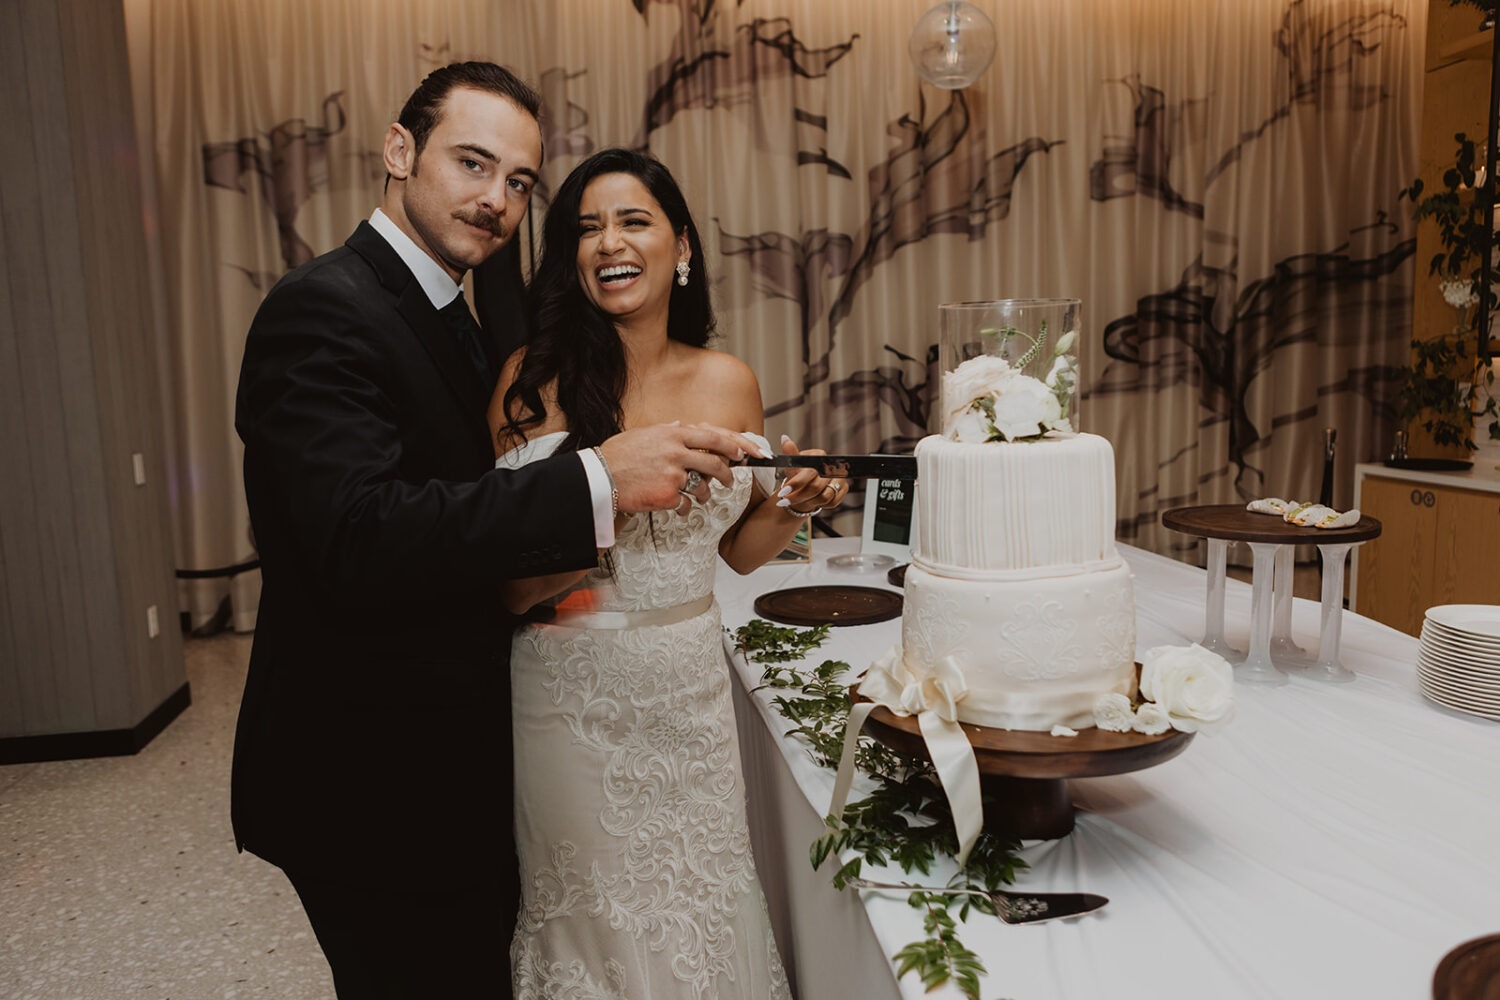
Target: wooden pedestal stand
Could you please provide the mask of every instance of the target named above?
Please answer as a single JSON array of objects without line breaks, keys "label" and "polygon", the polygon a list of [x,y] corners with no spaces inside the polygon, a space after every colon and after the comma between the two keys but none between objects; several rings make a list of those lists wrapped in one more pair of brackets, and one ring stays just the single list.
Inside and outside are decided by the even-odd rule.
[{"label": "wooden pedestal stand", "polygon": [[[1150,767],[1175,757],[1185,749],[1194,735],[1173,730],[1157,736],[1086,729],[1074,737],[1054,737],[1047,733],[995,729],[963,723],[962,727],[974,748],[985,802],[984,823],[988,830],[1025,839],[1058,839],[1074,830],[1074,811],[1067,785],[1067,779],[1128,773]],[[867,724],[870,735],[897,752],[924,760],[930,759],[915,716],[901,717],[880,706],[871,713]]]}]

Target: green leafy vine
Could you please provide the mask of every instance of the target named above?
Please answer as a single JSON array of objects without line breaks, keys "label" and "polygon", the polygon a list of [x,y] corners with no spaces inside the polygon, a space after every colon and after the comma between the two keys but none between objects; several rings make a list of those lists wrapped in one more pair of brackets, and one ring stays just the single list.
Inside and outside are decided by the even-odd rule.
[{"label": "green leafy vine", "polygon": [[[860,737],[855,764],[877,784],[870,796],[846,805],[840,824],[830,815],[826,830],[809,847],[812,867],[819,870],[827,860],[853,855],[833,872],[833,885],[842,891],[865,865],[899,865],[904,872],[929,875],[939,857],[955,857],[959,845],[947,800],[930,762],[898,753],[867,736]],[[849,663],[828,659],[809,669],[799,663],[827,639],[828,626],[801,630],[755,620],[732,632],[737,649],[751,662],[765,665],[760,688],[778,691],[770,703],[792,725],[788,734],[805,742],[813,759],[822,767],[836,768],[841,754],[849,707]],[[923,911],[925,939],[906,945],[893,956],[899,978],[914,972],[928,990],[951,981],[966,997],[978,1000],[980,978],[987,972],[979,956],[962,943],[957,927],[974,909],[994,917],[995,911],[989,900],[966,893],[912,892],[909,904]],[[948,882],[949,887],[992,890],[1013,882],[1025,862],[1015,853],[1019,842],[998,837],[982,831],[963,869]]]},{"label": "green leafy vine", "polygon": [[[1412,201],[1414,220],[1433,219],[1442,248],[1429,260],[1428,274],[1439,277],[1445,300],[1456,309],[1457,322],[1452,330],[1431,338],[1411,340],[1412,361],[1397,395],[1398,416],[1406,426],[1419,419],[1436,444],[1476,448],[1472,433],[1478,429],[1483,437],[1500,438],[1500,413],[1490,389],[1494,377],[1492,368],[1476,369],[1477,344],[1488,332],[1478,330],[1476,306],[1486,296],[1491,312],[1499,306],[1492,286],[1488,289],[1482,279],[1482,262],[1491,245],[1490,207],[1494,194],[1493,185],[1479,182],[1485,159],[1476,143],[1460,131],[1453,136],[1456,143],[1453,165],[1444,170],[1441,188],[1428,189],[1420,177],[1397,195]],[[1494,0],[1469,4],[1493,13]],[[1486,380],[1482,387],[1474,380],[1477,376]]]}]

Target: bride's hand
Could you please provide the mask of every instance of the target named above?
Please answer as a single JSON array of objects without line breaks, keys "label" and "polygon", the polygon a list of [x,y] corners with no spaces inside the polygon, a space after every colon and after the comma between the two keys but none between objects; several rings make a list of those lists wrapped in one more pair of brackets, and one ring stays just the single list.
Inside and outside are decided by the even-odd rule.
[{"label": "bride's hand", "polygon": [[[788,475],[777,493],[777,505],[799,517],[813,515],[837,508],[847,495],[848,485],[845,479],[820,477],[814,469],[796,469]],[[822,455],[828,453],[821,449],[799,449],[794,440],[786,435],[781,435],[782,454],[795,455]]]}]

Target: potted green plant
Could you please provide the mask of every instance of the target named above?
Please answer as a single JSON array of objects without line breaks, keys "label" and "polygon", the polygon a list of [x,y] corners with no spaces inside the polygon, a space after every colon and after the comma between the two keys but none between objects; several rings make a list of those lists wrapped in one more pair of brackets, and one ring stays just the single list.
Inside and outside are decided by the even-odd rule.
[{"label": "potted green plant", "polygon": [[1496,0],[1449,0],[1450,7],[1463,6],[1470,6],[1484,13],[1485,17],[1480,26],[1481,30],[1493,27],[1497,4]]},{"label": "potted green plant", "polygon": [[1399,415],[1405,426],[1417,422],[1431,434],[1435,444],[1476,448],[1472,433],[1478,428],[1483,436],[1500,438],[1500,414],[1490,388],[1492,368],[1476,369],[1476,321],[1480,294],[1488,294],[1491,317],[1497,313],[1495,290],[1482,288],[1480,264],[1490,244],[1486,213],[1493,194],[1492,186],[1484,183],[1482,163],[1476,163],[1476,144],[1463,133],[1456,133],[1457,147],[1453,166],[1444,171],[1441,189],[1428,194],[1420,177],[1398,195],[1412,200],[1416,220],[1431,218],[1436,223],[1442,249],[1430,258],[1428,273],[1439,276],[1444,300],[1456,310],[1452,329],[1436,337],[1411,341],[1412,362],[1397,396]]}]

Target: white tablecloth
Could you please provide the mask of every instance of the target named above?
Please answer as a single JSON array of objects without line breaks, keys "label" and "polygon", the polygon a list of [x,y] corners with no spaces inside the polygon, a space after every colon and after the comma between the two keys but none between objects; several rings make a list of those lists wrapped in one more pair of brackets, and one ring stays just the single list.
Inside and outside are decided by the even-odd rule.
[{"label": "white tablecloth", "polygon": [[[1280,688],[1239,686],[1234,721],[1217,733],[1197,736],[1180,757],[1145,771],[1069,783],[1079,810],[1076,832],[1062,840],[1027,844],[1019,886],[1042,891],[1090,891],[1110,897],[1108,907],[1080,919],[1014,927],[976,913],[960,932],[989,968],[982,995],[987,998],[1193,998],[1418,998],[1430,996],[1432,971],[1445,953],[1466,940],[1500,931],[1500,724],[1451,711],[1422,699],[1416,680],[1417,639],[1349,613],[1343,626],[1343,662],[1359,675],[1351,684],[1327,686],[1296,677]],[[800,999],[958,997],[952,988],[925,995],[915,975],[896,983],[889,955],[922,936],[920,914],[896,897],[833,890],[830,865],[812,872],[807,850],[829,805],[833,774],[815,765],[756,686],[761,671],[731,654],[758,865],[777,933]],[[1141,550],[1122,548],[1135,576],[1139,649],[1195,641],[1203,634],[1204,572]],[[826,556],[853,548],[851,540],[818,541],[812,565],[768,566],[744,578],[722,569],[717,592],[729,629],[752,619],[754,597],[773,590],[828,582],[886,586],[885,575],[830,570]],[[835,630],[812,662],[835,657],[862,668],[899,637],[899,620]],[[1225,632],[1242,649],[1249,630],[1249,586],[1229,582]],[[1317,649],[1318,606],[1298,599],[1293,612],[1293,635],[1304,648]]]}]

